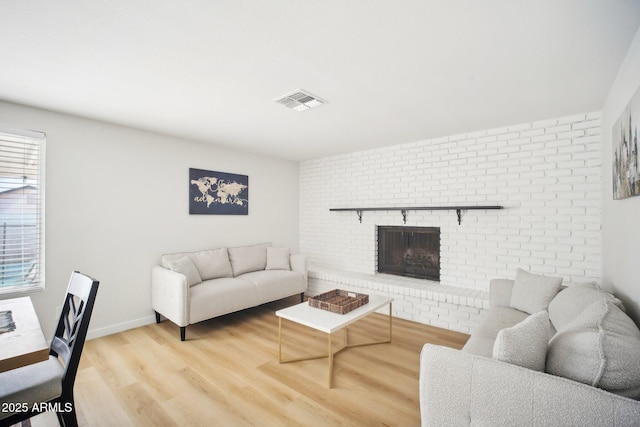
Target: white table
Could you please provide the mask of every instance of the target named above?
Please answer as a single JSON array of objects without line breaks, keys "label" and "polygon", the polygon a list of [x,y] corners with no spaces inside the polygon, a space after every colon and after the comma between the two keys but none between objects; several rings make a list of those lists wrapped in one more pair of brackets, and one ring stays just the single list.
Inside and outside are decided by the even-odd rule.
[{"label": "white table", "polygon": [[0,300],[0,311],[10,310],[16,326],[14,331],[0,334],[0,372],[6,371],[30,364],[42,361],[47,360],[49,353],[49,347],[41,329],[39,321],[29,296],[5,300]]},{"label": "white table", "polygon": [[[329,388],[333,387],[333,361],[335,354],[347,348],[365,346],[377,344],[390,343],[392,339],[392,306],[393,298],[370,294],[368,303],[345,314],[333,313],[322,309],[311,307],[307,301],[276,312],[279,322],[279,363],[286,363],[323,358],[328,358],[329,368]],[[324,332],[328,334],[328,353],[323,355],[284,360],[282,357],[282,318]],[[388,339],[355,344],[349,344],[346,327],[387,305],[389,306],[389,324]],[[345,346],[334,353],[332,346],[332,333],[345,328]]]}]

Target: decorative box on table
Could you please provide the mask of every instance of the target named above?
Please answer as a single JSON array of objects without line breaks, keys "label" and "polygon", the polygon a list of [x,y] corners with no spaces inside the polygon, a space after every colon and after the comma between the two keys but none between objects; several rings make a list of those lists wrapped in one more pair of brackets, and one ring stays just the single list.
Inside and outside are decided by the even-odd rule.
[{"label": "decorative box on table", "polygon": [[309,298],[309,305],[312,307],[321,309],[340,314],[345,314],[369,302],[369,295],[352,292],[338,289],[335,289]]}]

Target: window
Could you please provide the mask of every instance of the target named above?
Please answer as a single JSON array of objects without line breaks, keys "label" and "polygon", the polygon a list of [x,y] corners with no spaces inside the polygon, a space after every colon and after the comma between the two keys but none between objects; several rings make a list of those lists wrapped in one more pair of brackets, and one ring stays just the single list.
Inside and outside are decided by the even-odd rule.
[{"label": "window", "polygon": [[0,293],[39,289],[44,288],[44,168],[45,134],[39,132],[10,130],[0,127]]}]

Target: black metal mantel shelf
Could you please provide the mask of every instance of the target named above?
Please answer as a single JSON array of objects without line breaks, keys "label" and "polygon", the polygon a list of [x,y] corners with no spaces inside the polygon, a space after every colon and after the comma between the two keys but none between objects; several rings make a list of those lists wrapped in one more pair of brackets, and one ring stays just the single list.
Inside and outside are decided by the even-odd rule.
[{"label": "black metal mantel shelf", "polygon": [[403,218],[403,222],[406,224],[407,211],[412,210],[455,210],[457,214],[459,226],[461,223],[461,211],[466,210],[490,210],[503,209],[503,206],[496,205],[492,206],[442,206],[420,207],[387,207],[365,208],[331,208],[330,211],[354,211],[357,213],[360,223],[362,223],[362,213],[365,211],[401,211]]}]

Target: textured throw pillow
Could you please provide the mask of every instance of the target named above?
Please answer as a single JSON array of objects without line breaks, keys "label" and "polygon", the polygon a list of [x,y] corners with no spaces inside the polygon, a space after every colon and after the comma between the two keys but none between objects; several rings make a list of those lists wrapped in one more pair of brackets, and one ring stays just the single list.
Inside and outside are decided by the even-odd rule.
[{"label": "textured throw pillow", "polygon": [[265,270],[267,259],[267,248],[272,245],[269,243],[251,246],[228,248],[229,257],[233,271],[233,275],[237,276],[244,273],[262,270]]},{"label": "textured throw pillow", "polygon": [[173,271],[183,274],[186,278],[188,286],[192,286],[198,284],[202,282],[201,278],[197,269],[190,258],[186,255],[182,257],[174,260],[168,261],[168,267]]},{"label": "textured throw pillow", "polygon": [[190,256],[199,272],[202,280],[206,280],[227,277],[232,277],[233,273],[229,259],[227,248],[220,248],[218,249],[208,250],[190,253]]},{"label": "textured throw pillow", "polygon": [[290,252],[289,248],[283,248],[267,247],[267,261],[265,270],[290,270]]},{"label": "textured throw pillow", "polygon": [[594,283],[586,283],[588,284],[572,285],[560,291],[549,304],[548,310],[550,319],[556,330],[560,330],[575,319],[586,307],[597,301],[602,301],[605,297],[624,312],[624,307],[621,301],[611,294],[601,289]]},{"label": "textured throw pillow", "polygon": [[550,277],[529,273],[521,269],[517,269],[516,276],[514,282],[512,294],[510,302],[511,307],[530,314],[536,313],[543,310],[547,310],[549,304],[558,292],[563,279],[559,277]]},{"label": "textured throw pillow", "polygon": [[549,343],[546,364],[546,372],[598,387],[620,395],[636,399],[640,398],[640,331],[633,321],[608,298],[604,297],[585,308],[574,320],[558,331]]},{"label": "textured throw pillow", "polygon": [[548,343],[550,336],[550,331],[549,316],[547,311],[541,311],[527,317],[526,319],[512,327],[503,329],[498,332],[493,349],[493,358],[502,361],[538,371],[544,371]]}]

